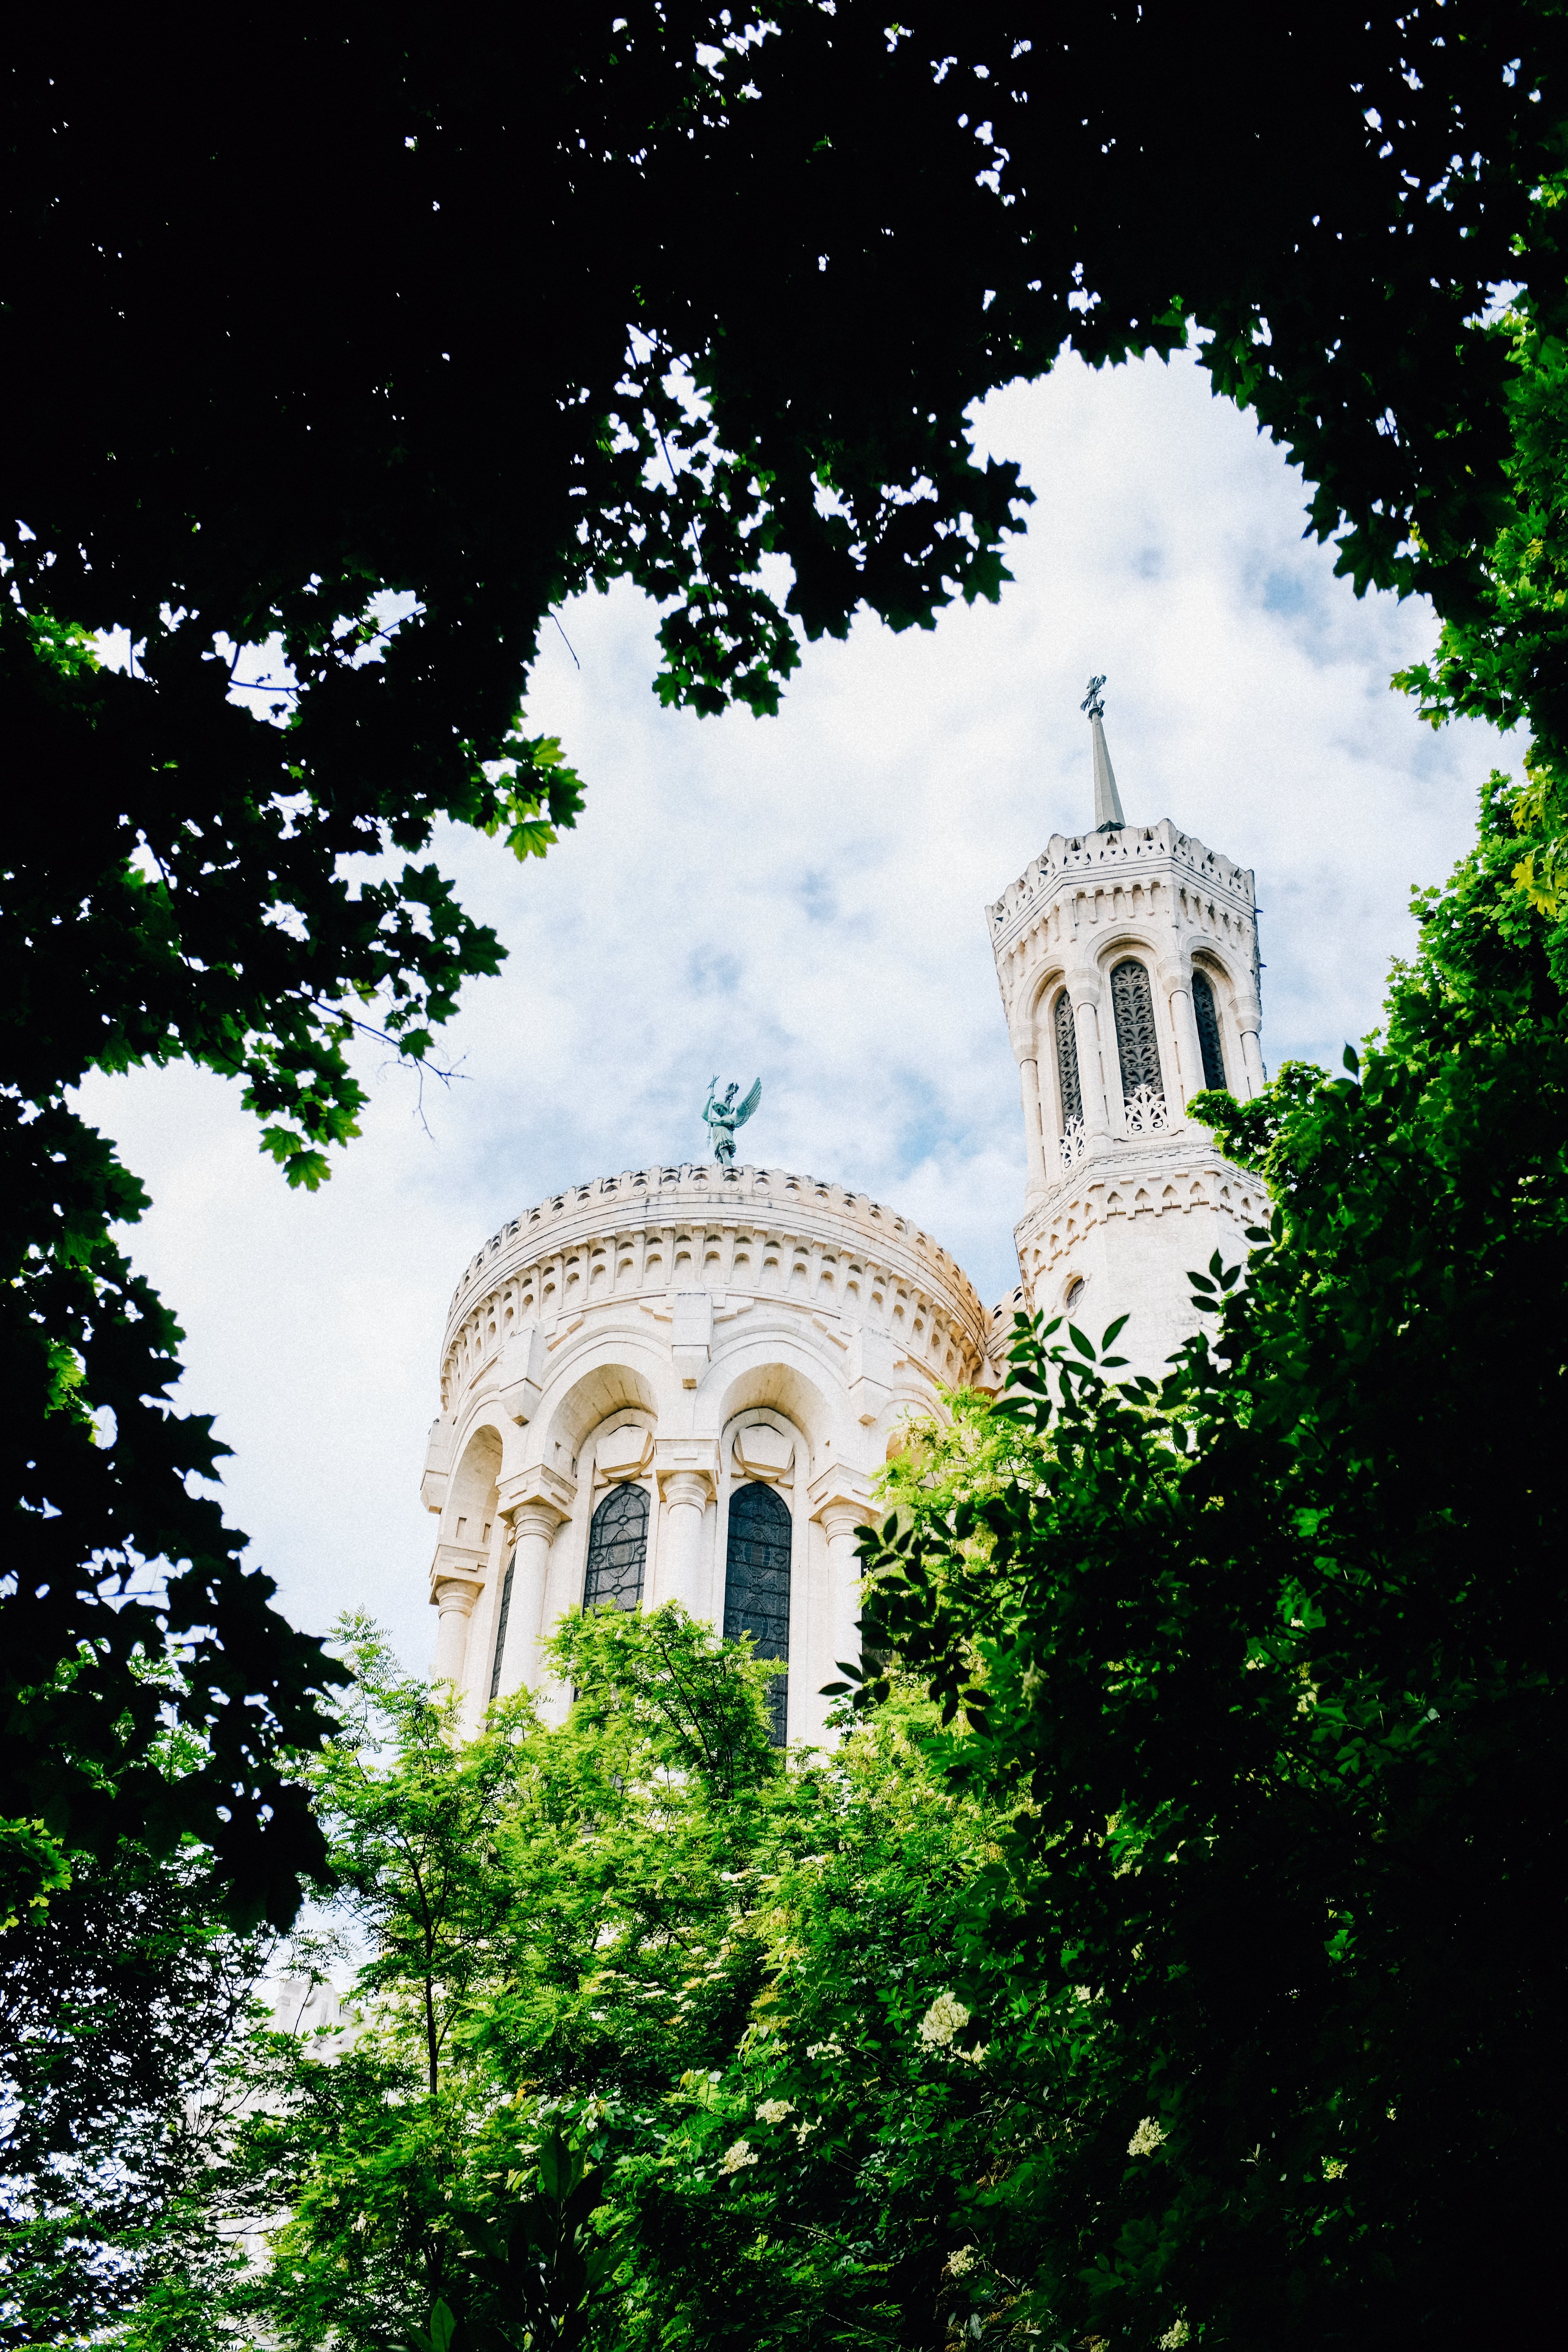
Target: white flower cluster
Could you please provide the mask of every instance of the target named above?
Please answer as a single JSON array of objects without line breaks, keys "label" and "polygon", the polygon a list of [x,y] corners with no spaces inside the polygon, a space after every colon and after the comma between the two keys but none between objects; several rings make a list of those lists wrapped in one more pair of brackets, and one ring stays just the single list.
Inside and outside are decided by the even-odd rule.
[{"label": "white flower cluster", "polygon": [[956,2250],[949,2257],[945,2266],[948,2273],[955,2277],[964,2275],[974,2268],[976,2260],[976,2250],[972,2244]]},{"label": "white flower cluster", "polygon": [[742,2137],[739,2139],[726,2150],[721,2168],[721,2175],[732,2175],[750,2166],[755,2166],[759,2161],[757,2155],[752,2151],[746,2139]]},{"label": "white flower cluster", "polygon": [[954,2036],[969,2021],[971,2012],[946,1990],[936,1997],[918,2027],[919,2037],[929,2050],[975,2063],[981,2063],[985,2054],[984,2046],[969,2049],[954,2049]]},{"label": "white flower cluster", "polygon": [[1326,2158],[1321,2160],[1324,2179],[1330,2181],[1337,2180],[1344,2176],[1348,2168],[1347,2161],[1342,2159]]},{"label": "white flower cluster", "polygon": [[1166,2135],[1163,2126],[1153,2118],[1146,2117],[1142,2119],[1128,2145],[1127,2155],[1133,2157],[1152,2156],[1165,2140]]},{"label": "white flower cluster", "polygon": [[795,2111],[795,2103],[782,2099],[772,2099],[760,2104],[756,2110],[756,2116],[758,2120],[767,2124],[780,2124]]},{"label": "white flower cluster", "polygon": [[1187,2321],[1184,2318],[1177,2318],[1173,2325],[1158,2340],[1159,2352],[1179,2352],[1190,2341],[1190,2331]]},{"label": "white flower cluster", "polygon": [[844,2053],[842,2044],[835,2038],[807,2045],[805,2055],[810,2059],[842,2056]]}]

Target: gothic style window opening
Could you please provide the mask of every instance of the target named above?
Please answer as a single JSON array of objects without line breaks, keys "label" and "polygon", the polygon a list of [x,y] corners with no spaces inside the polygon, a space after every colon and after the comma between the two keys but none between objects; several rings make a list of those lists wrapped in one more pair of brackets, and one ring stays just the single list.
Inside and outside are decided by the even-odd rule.
[{"label": "gothic style window opening", "polygon": [[1200,967],[1194,967],[1192,986],[1192,999],[1201,1053],[1205,1087],[1222,1089],[1227,1087],[1223,1048],[1223,1036],[1218,1008],[1213,986],[1206,973]]},{"label": "gothic style window opening", "polygon": [[[758,1480],[737,1484],[731,1492],[726,1560],[723,1632],[727,1640],[752,1634],[755,1657],[788,1661],[793,1521],[789,1507],[774,1487]],[[775,1747],[786,1744],[788,1674],[773,1678],[766,1690],[771,1738]]]},{"label": "gothic style window opening", "polygon": [[594,1513],[590,1530],[583,1602],[584,1610],[612,1606],[629,1612],[638,1607],[642,1598],[647,1543],[649,1500],[647,1487],[629,1480],[612,1486]]},{"label": "gothic style window opening", "polygon": [[1065,988],[1057,996],[1052,1015],[1055,1038],[1063,1131],[1074,1122],[1081,1124],[1083,1112],[1074,1013],[1070,998]]},{"label": "gothic style window opening", "polygon": [[1052,1013],[1062,1128],[1059,1150],[1063,1170],[1068,1171],[1085,1153],[1085,1134],[1075,1017],[1069,994],[1065,988],[1058,994]]},{"label": "gothic style window opening", "polygon": [[1128,1131],[1134,1134],[1163,1129],[1168,1122],[1152,989],[1146,965],[1131,956],[1117,963],[1110,974],[1111,999]]},{"label": "gothic style window opening", "polygon": [[492,1703],[499,1694],[512,1591],[515,1548],[508,1556],[501,1590],[495,1640],[493,1662],[489,1697]]}]

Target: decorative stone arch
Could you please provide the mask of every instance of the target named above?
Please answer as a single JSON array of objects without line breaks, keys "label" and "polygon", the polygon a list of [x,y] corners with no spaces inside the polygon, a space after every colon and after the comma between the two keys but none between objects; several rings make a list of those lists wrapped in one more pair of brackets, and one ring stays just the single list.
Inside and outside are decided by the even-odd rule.
[{"label": "decorative stone arch", "polygon": [[533,1449],[543,1461],[574,1476],[584,1440],[600,1423],[628,1409],[647,1413],[657,1427],[670,1382],[668,1357],[658,1346],[623,1329],[609,1331],[565,1360],[547,1384],[539,1421],[542,1423]]},{"label": "decorative stone arch", "polygon": [[[1245,995],[1226,957],[1205,940],[1192,950],[1190,965],[1194,1020],[1205,1084],[1223,1086],[1240,1097],[1247,1093],[1247,1061],[1243,1046]],[[1211,1045],[1217,1046],[1223,1075],[1215,1078],[1211,1068]],[[1202,983],[1206,983],[1212,1013],[1213,1030],[1205,1016]]]},{"label": "decorative stone arch", "polygon": [[1108,1016],[1103,1066],[1113,1117],[1124,1133],[1151,1122],[1163,1128],[1173,1108],[1179,1112],[1183,1097],[1175,1080],[1178,1064],[1174,1019],[1172,1013],[1162,945],[1132,927],[1120,927],[1097,947],[1096,964]]},{"label": "decorative stone arch", "polygon": [[747,1408],[759,1408],[763,1418],[771,1411],[794,1427],[805,1444],[807,1458],[796,1474],[809,1476],[817,1449],[829,1435],[837,1413],[821,1377],[825,1367],[813,1351],[785,1330],[775,1328],[728,1348],[715,1370],[725,1377],[714,1394],[709,1426],[716,1436],[730,1430]]},{"label": "decorative stone arch", "polygon": [[[671,1384],[668,1356],[624,1328],[610,1331],[569,1360],[545,1391],[533,1456],[544,1469],[574,1484],[570,1520],[559,1529],[552,1547],[542,1613],[546,1625],[582,1601],[595,1504],[600,1440],[632,1423],[657,1433]],[[653,1573],[658,1520],[658,1510],[653,1511],[647,1576]]]},{"label": "decorative stone arch", "polygon": [[755,1620],[756,1613],[731,1586],[731,1508],[738,1495],[747,1486],[766,1487],[776,1496],[789,1531],[787,1565],[784,1569],[787,1607],[782,1643],[774,1627],[752,1621],[743,1627],[761,1637],[761,1654],[795,1661],[793,1704],[788,1675],[775,1682],[775,1736],[779,1743],[805,1735],[809,1693],[802,1680],[810,1653],[810,1522],[807,1487],[812,1458],[809,1437],[797,1420],[776,1406],[747,1402],[728,1417],[721,1431],[718,1510],[714,1549],[712,1621],[730,1635],[738,1629],[736,1615]]},{"label": "decorative stone arch", "polygon": [[[1038,1172],[1046,1182],[1055,1181],[1062,1139],[1073,1118],[1082,1127],[1083,1102],[1071,975],[1060,953],[1054,953],[1039,972],[1031,979],[1021,1042],[1017,1050],[1023,1072],[1026,1142],[1034,1163],[1033,1128],[1040,1138]],[[1064,1049],[1061,1024],[1065,1020],[1068,1045]]]},{"label": "decorative stone arch", "polygon": [[468,1429],[450,1480],[431,1578],[431,1601],[439,1613],[433,1676],[461,1688],[466,1666],[470,1618],[486,1584],[499,1529],[499,1483],[501,1472],[502,1438],[492,1420],[486,1416]]}]

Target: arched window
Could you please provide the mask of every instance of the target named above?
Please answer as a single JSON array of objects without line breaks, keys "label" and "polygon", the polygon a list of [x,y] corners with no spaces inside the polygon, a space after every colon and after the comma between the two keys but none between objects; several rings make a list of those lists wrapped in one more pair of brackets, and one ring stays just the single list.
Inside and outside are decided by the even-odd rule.
[{"label": "arched window", "polygon": [[1082,1103],[1074,1013],[1069,995],[1064,989],[1057,998],[1053,1015],[1063,1129],[1082,1118]]},{"label": "arched window", "polygon": [[493,1662],[489,1697],[493,1702],[499,1694],[512,1590],[515,1549],[508,1557],[501,1591],[496,1633]]},{"label": "arched window", "polygon": [[1115,966],[1110,975],[1111,995],[1123,1095],[1128,1101],[1142,1088],[1163,1101],[1163,1088],[1151,987],[1147,970],[1142,962],[1129,957]]},{"label": "arched window", "polygon": [[1193,973],[1192,997],[1200,1046],[1205,1087],[1225,1089],[1226,1083],[1219,1015],[1212,986],[1206,975],[1195,967]]},{"label": "arched window", "polygon": [[638,1606],[642,1596],[647,1538],[648,1496],[646,1488],[633,1482],[615,1485],[595,1510],[591,1525],[584,1596],[584,1609],[615,1606],[629,1612]]},{"label": "arched window", "polygon": [[[751,1633],[758,1658],[788,1660],[792,1524],[789,1507],[773,1487],[759,1482],[747,1482],[732,1489],[730,1505],[723,1630],[726,1639]],[[772,1679],[767,1693],[773,1745],[786,1744],[787,1675]]]}]

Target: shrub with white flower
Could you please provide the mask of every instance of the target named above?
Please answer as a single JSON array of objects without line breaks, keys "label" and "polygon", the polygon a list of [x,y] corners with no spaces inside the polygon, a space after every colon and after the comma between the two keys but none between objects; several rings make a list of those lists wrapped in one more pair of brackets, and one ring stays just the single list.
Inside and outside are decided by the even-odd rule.
[{"label": "shrub with white flower", "polygon": [[759,2158],[750,2147],[746,2138],[739,2139],[726,2150],[721,2168],[721,2174],[732,2175],[748,2167],[758,2165]]},{"label": "shrub with white flower", "polygon": [[969,2021],[971,2012],[946,1990],[936,1997],[917,2028],[919,2037],[931,2052],[973,2063],[980,2063],[986,2054],[984,2044],[971,2049],[953,2047],[955,2035]]},{"label": "shrub with white flower", "polygon": [[956,2277],[964,2275],[974,2268],[976,2261],[976,2249],[971,2244],[956,2250],[949,2255],[945,2267],[950,2275]]},{"label": "shrub with white flower", "polygon": [[771,2099],[759,2105],[756,2110],[757,2120],[769,2124],[780,2124],[795,2111],[795,2103],[782,2099]]},{"label": "shrub with white flower", "polygon": [[936,1997],[918,2027],[919,2038],[931,2049],[949,2049],[957,2032],[968,2022],[969,2011],[946,1990]]},{"label": "shrub with white flower", "polygon": [[1163,2126],[1153,2118],[1146,2117],[1141,2120],[1128,2145],[1127,2155],[1133,2157],[1152,2156],[1165,2140],[1166,2135]]},{"label": "shrub with white flower", "polygon": [[1344,2176],[1348,2168],[1347,2161],[1336,2158],[1325,2158],[1321,2160],[1324,2179],[1329,2181],[1337,2180]]},{"label": "shrub with white flower", "polygon": [[1190,2341],[1190,2330],[1185,2318],[1178,2318],[1158,2340],[1159,2352],[1179,2352]]}]

